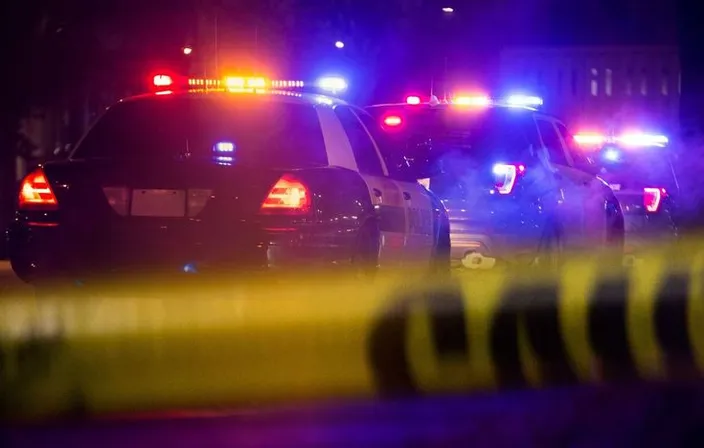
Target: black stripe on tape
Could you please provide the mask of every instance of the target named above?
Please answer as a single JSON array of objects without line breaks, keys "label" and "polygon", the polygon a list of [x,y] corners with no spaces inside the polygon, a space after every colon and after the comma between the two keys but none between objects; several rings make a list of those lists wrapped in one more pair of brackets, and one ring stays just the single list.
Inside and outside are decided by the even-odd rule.
[{"label": "black stripe on tape", "polygon": [[468,354],[467,331],[467,326],[465,318],[465,310],[461,290],[453,289],[449,289],[434,292],[428,304],[430,308],[431,336],[435,351],[440,361],[447,357],[462,357],[467,358]]},{"label": "black stripe on tape", "polygon": [[381,396],[390,397],[416,395],[419,391],[412,376],[410,362],[408,355],[408,324],[410,312],[414,305],[418,305],[429,312],[430,336],[439,363],[450,357],[466,357],[468,352],[467,335],[462,290],[457,283],[451,284],[414,294],[403,295],[384,311],[372,329],[369,341],[369,361],[372,368],[377,390]]},{"label": "black stripe on tape", "polygon": [[570,365],[568,352],[561,334],[558,304],[559,298],[558,283],[539,285],[513,285],[506,289],[492,325],[491,334],[491,348],[499,384],[510,387],[521,387],[528,383],[523,371],[519,349],[519,316],[523,317],[529,343],[538,359],[541,376],[546,382],[567,383],[577,382],[577,377]]},{"label": "black stripe on tape", "polygon": [[637,371],[629,344],[627,330],[627,305],[629,286],[627,277],[602,279],[598,282],[591,299],[589,311],[588,326],[589,339],[595,354],[599,359],[602,377],[606,380],[621,380],[635,377]]},{"label": "black stripe on tape", "polygon": [[373,326],[368,343],[369,362],[373,372],[376,389],[381,396],[388,397],[415,395],[417,390],[411,375],[410,366],[406,348],[406,337],[409,312],[414,300],[419,300],[415,295],[401,297],[385,310]]},{"label": "black stripe on tape", "polygon": [[526,326],[529,340],[538,359],[542,378],[546,382],[556,384],[577,382],[578,378],[569,361],[569,356],[560,326],[559,303],[559,294],[558,283],[547,285],[538,285],[528,288],[523,288],[517,297],[532,304],[527,309],[525,317]]},{"label": "black stripe on tape", "polygon": [[656,336],[664,355],[667,371],[671,372],[683,366],[691,368],[695,365],[692,344],[689,337],[687,316],[689,276],[684,274],[673,274],[666,277],[656,297],[654,323]]},{"label": "black stripe on tape", "polygon": [[517,311],[520,304],[515,298],[516,290],[509,287],[502,296],[500,303],[490,327],[490,350],[494,362],[498,384],[510,387],[524,387],[527,383],[521,364],[518,339],[518,318]]}]

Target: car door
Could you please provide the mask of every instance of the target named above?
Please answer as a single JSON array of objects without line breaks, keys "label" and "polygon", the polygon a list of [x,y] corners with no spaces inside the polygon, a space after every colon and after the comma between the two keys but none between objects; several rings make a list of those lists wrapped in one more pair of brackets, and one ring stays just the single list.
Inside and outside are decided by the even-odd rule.
[{"label": "car door", "polygon": [[404,248],[407,262],[413,263],[419,260],[427,260],[431,256],[435,243],[433,219],[433,210],[431,194],[419,181],[400,174],[392,164],[387,164],[382,154],[389,153],[382,150],[381,146],[388,142],[379,130],[377,123],[371,115],[361,109],[354,109],[355,114],[362,122],[374,143],[376,151],[382,161],[386,166],[388,176],[394,180],[400,189],[404,202],[407,224]]},{"label": "car door", "polygon": [[379,229],[381,235],[379,261],[381,266],[389,267],[401,265],[405,257],[405,239],[407,227],[406,206],[400,187],[394,180],[388,177],[388,171],[379,154],[376,146],[368,132],[351,107],[344,105],[337,105],[334,110],[347,136],[349,146],[356,162],[358,171],[368,187],[371,201],[377,213]]},{"label": "car door", "polygon": [[557,181],[560,191],[558,214],[561,221],[563,242],[567,248],[578,248],[583,247],[587,240],[587,231],[585,223],[587,208],[585,204],[588,198],[588,189],[584,178],[572,167],[563,143],[552,118],[536,114],[535,120],[538,127],[544,150],[549,160],[547,161]]},{"label": "car door", "polygon": [[588,241],[595,242],[604,241],[607,237],[606,232],[608,227],[605,204],[607,200],[607,196],[612,194],[607,185],[593,173],[587,171],[590,162],[587,157],[582,157],[579,148],[575,147],[573,138],[564,124],[555,119],[554,124],[571,161],[571,174],[582,186],[584,190],[584,220],[585,232]]}]

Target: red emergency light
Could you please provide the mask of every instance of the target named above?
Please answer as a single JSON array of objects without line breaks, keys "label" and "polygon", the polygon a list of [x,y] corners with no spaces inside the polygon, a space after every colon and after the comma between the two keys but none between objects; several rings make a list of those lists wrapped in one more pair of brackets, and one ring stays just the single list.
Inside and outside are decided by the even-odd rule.
[{"label": "red emergency light", "polygon": [[174,83],[172,76],[164,74],[158,74],[153,77],[153,78],[152,82],[154,87],[160,88],[163,87],[172,87]]}]

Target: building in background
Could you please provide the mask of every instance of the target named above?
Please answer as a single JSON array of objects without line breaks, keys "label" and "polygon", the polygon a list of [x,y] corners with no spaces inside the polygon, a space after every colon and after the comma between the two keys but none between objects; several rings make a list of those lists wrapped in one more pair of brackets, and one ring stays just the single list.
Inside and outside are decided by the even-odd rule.
[{"label": "building in background", "polygon": [[556,47],[543,46],[539,47],[511,47],[503,49],[500,59],[500,74],[502,85],[506,90],[516,86],[527,86],[543,96],[546,110],[563,118],[574,131],[608,132],[629,129],[663,132],[675,136],[679,131],[679,111],[681,75],[678,48],[674,46],[600,46]]}]

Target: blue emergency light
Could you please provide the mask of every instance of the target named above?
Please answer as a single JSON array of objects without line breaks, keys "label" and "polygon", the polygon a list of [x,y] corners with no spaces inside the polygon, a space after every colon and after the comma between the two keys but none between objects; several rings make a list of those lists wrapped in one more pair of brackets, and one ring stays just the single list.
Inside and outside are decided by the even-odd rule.
[{"label": "blue emergency light", "polygon": [[506,104],[510,106],[517,107],[539,107],[543,105],[543,101],[541,97],[535,96],[516,94],[508,96],[505,100]]},{"label": "blue emergency light", "polygon": [[348,86],[347,82],[344,78],[335,76],[326,76],[318,79],[316,83],[317,87],[322,90],[334,94],[345,91]]}]

